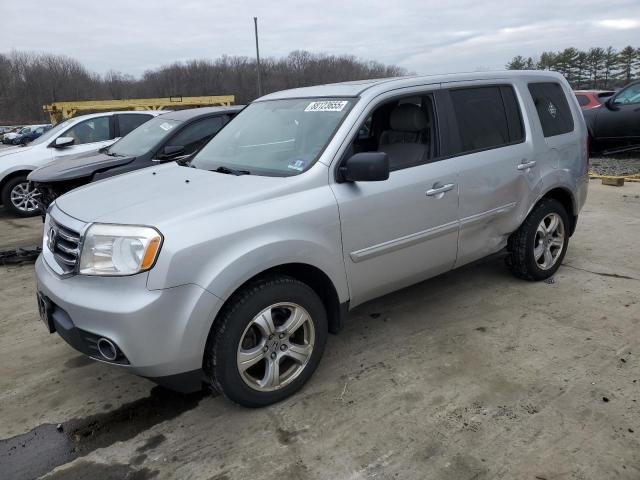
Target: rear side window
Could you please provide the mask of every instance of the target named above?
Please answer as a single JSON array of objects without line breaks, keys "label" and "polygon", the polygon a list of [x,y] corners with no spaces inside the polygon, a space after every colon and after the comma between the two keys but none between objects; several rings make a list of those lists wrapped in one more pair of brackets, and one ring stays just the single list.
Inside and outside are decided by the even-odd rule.
[{"label": "rear side window", "polygon": [[589,104],[590,103],[589,98],[585,95],[583,95],[577,94],[576,97],[580,106],[585,106]]},{"label": "rear side window", "polygon": [[530,83],[528,87],[533,99],[542,128],[545,137],[550,137],[570,132],[574,130],[574,124],[570,108],[562,88],[558,83],[552,82],[541,82],[537,83]]},{"label": "rear side window", "polygon": [[461,153],[496,148],[522,141],[524,137],[520,111],[512,87],[504,86],[489,86],[457,89],[449,91],[460,135],[461,145]]},{"label": "rear side window", "polygon": [[126,135],[139,126],[152,118],[152,115],[140,114],[119,114],[118,117],[119,132],[119,136],[122,137]]},{"label": "rear side window", "polygon": [[223,116],[218,116],[197,121],[187,126],[166,143],[171,146],[180,146],[184,147],[184,154],[190,154],[198,150],[222,128],[224,121]]},{"label": "rear side window", "polygon": [[509,86],[501,86],[500,89],[508,122],[510,143],[516,143],[524,141],[524,129],[519,105],[513,87]]}]

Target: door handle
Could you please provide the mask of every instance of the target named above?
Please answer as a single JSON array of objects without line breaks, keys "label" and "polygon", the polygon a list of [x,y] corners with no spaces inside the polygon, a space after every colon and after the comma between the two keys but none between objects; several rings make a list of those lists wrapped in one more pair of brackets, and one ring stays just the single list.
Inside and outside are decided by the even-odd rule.
[{"label": "door handle", "polygon": [[536,165],[536,161],[524,161],[524,162],[519,164],[517,167],[517,169],[521,171],[529,169],[535,166]]},{"label": "door handle", "polygon": [[437,188],[435,183],[434,187],[426,192],[426,196],[435,197],[448,191],[452,190],[455,186],[455,184],[446,184],[442,186],[438,187]]}]

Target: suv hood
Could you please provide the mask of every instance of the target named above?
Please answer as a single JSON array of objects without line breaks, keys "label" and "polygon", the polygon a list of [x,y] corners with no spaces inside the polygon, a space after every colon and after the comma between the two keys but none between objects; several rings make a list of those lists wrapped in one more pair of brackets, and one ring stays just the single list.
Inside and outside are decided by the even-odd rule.
[{"label": "suv hood", "polygon": [[50,183],[71,180],[86,177],[90,177],[99,170],[103,170],[129,163],[136,157],[116,157],[107,155],[103,153],[93,151],[85,153],[73,155],[55,160],[32,172],[28,177],[29,181],[34,181],[42,183]]},{"label": "suv hood", "polygon": [[206,212],[229,209],[239,205],[246,206],[274,196],[288,188],[295,177],[284,178],[247,175],[238,176],[179,166],[173,162],[155,167],[151,167],[92,183],[74,190],[58,198],[55,203],[63,212],[84,222],[116,223],[160,226],[167,222],[182,221],[185,217],[202,215]]}]

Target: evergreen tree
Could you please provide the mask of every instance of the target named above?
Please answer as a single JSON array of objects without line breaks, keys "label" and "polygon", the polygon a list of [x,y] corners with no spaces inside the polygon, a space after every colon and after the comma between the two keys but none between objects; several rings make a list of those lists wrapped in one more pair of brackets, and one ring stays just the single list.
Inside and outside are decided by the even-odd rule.
[{"label": "evergreen tree", "polygon": [[591,78],[588,75],[588,53],[581,51],[577,55],[575,61],[574,68],[575,76],[574,83],[576,88],[579,89],[583,88],[584,84]]},{"label": "evergreen tree", "polygon": [[640,48],[628,46],[618,53],[612,46],[605,48],[593,47],[585,51],[570,47],[558,52],[548,51],[543,51],[537,60],[533,56],[526,57],[519,55],[512,58],[510,62],[505,65],[507,69],[518,70],[529,69],[550,70],[559,72],[566,78],[573,88],[578,89],[590,88],[595,89],[608,89],[620,87],[640,76]]},{"label": "evergreen tree", "polygon": [[537,68],[543,70],[553,70],[556,64],[557,60],[557,56],[554,52],[548,51],[550,52],[542,52],[540,59],[537,64]]},{"label": "evergreen tree", "polygon": [[638,52],[632,46],[628,46],[619,52],[618,57],[618,67],[620,71],[619,76],[624,80],[625,84],[631,81],[634,73],[639,64]]},{"label": "evergreen tree", "polygon": [[558,53],[556,59],[556,69],[566,78],[569,83],[573,84],[576,76],[576,67],[579,51],[573,47],[569,47]]},{"label": "evergreen tree", "polygon": [[587,54],[587,58],[590,82],[590,87],[596,89],[598,88],[598,83],[603,72],[604,65],[606,53],[603,48],[598,47],[596,48],[591,48]]},{"label": "evergreen tree", "polygon": [[506,64],[506,69],[511,70],[524,70],[527,66],[526,59],[522,56],[518,55],[518,56],[512,58],[510,62]]},{"label": "evergreen tree", "polygon": [[617,54],[613,47],[609,46],[605,52],[605,56],[603,64],[603,81],[604,79],[603,88],[610,88],[610,82],[611,78],[615,76],[615,72],[617,68],[618,59]]}]

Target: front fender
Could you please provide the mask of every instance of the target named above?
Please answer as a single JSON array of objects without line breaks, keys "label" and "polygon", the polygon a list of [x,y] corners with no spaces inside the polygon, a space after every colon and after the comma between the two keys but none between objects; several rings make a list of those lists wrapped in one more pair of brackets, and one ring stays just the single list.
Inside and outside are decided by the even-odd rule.
[{"label": "front fender", "polygon": [[165,239],[158,261],[150,273],[147,286],[150,290],[195,283],[225,301],[241,285],[254,276],[271,268],[287,264],[298,263],[312,266],[324,272],[333,283],[341,303],[349,298],[342,248],[339,216],[336,201],[329,190],[322,188],[304,192],[302,198],[283,197],[270,202],[264,202],[259,206],[247,206],[238,211],[221,212],[208,219],[204,216],[183,221],[164,232]]},{"label": "front fender", "polygon": [[0,171],[0,184],[2,184],[10,177],[17,173],[21,172],[27,175],[39,167],[28,165],[18,165],[16,166],[10,167],[4,170]]},{"label": "front fender", "polygon": [[606,108],[601,106],[588,110],[582,111],[583,116],[587,129],[588,135],[592,138],[596,138],[596,126],[598,115],[601,110],[599,109]]},{"label": "front fender", "polygon": [[217,264],[215,269],[206,277],[201,277],[202,287],[224,300],[228,299],[242,284],[259,274],[274,267],[293,263],[310,265],[322,271],[329,277],[335,288],[341,303],[346,302],[349,296],[342,257],[321,245],[305,240],[288,240],[261,245],[250,250],[239,249],[233,257],[225,257],[225,261]]}]

